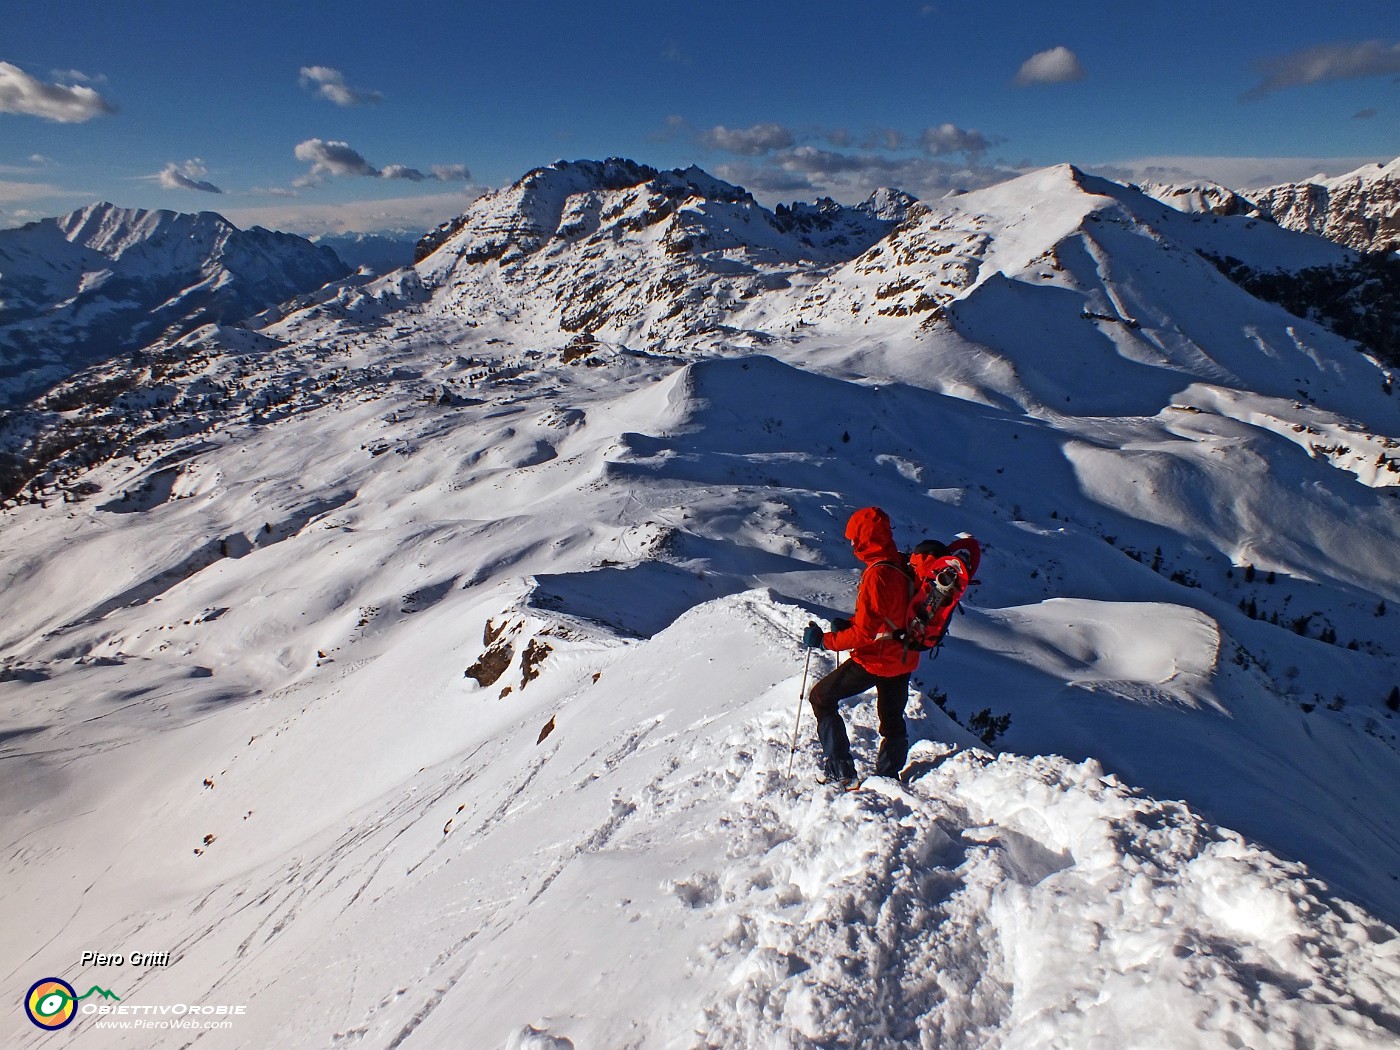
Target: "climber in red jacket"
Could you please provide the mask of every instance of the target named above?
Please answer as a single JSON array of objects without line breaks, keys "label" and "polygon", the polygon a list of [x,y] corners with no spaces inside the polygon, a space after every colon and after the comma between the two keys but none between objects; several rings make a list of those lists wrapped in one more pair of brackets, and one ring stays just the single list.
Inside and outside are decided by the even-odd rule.
[{"label": "climber in red jacket", "polygon": [[849,621],[833,620],[833,632],[822,632],[815,623],[808,625],[803,644],[838,651],[850,650],[850,657],[813,686],[808,699],[816,715],[818,736],[824,753],[823,781],[835,781],[849,785],[856,777],[846,726],[838,710],[838,702],[875,686],[881,740],[875,771],[876,776],[898,777],[907,759],[908,739],[904,713],[907,704],[910,675],[918,665],[921,652],[908,649],[896,635],[908,625],[911,584],[906,558],[895,547],[889,516],[876,506],[855,511],[844,532],[858,558],[867,565],[859,586],[855,611]]}]

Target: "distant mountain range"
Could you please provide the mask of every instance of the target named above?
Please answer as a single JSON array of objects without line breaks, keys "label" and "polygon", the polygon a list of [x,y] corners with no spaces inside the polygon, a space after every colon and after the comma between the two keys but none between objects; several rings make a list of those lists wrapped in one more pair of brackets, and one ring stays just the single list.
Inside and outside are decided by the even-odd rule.
[{"label": "distant mountain range", "polygon": [[424,235],[421,230],[391,230],[371,233],[348,233],[319,235],[311,238],[312,243],[332,249],[341,260],[351,268],[366,268],[380,275],[414,263],[415,248]]},{"label": "distant mountain range", "polygon": [[[1399,161],[1323,182],[1240,192],[1213,185],[1125,187],[1064,166],[977,194],[925,203],[890,188],[853,207],[826,200],[767,209],[746,191],[695,168],[667,171],[617,158],[551,164],[475,201],[464,214],[424,236],[412,251],[416,266],[393,270],[411,251],[403,235],[334,237],[321,244],[257,228],[242,232],[217,215],[138,211],[101,204],[0,234],[0,413],[0,495],[9,495],[46,466],[126,448],[131,426],[88,428],[133,390],[173,407],[187,404],[184,386],[206,383],[206,357],[264,355],[326,316],[367,319],[417,303],[474,325],[508,319],[531,331],[681,350],[701,339],[731,338],[759,347],[794,331],[837,324],[861,334],[899,320],[922,332],[941,324],[957,327],[1019,286],[1005,278],[1006,266],[1037,265],[1046,284],[1083,265],[1045,236],[1030,242],[1007,235],[1028,222],[1020,187],[1043,178],[1051,202],[1067,192],[1067,211],[1037,205],[1031,213],[1106,231],[1113,222],[1160,231],[1239,288],[1359,343],[1380,360],[1400,365],[1400,259],[1357,254],[1394,241]],[[1163,303],[1145,274],[1142,303],[1127,304],[1122,291],[1091,293],[1083,315],[1113,323],[1144,324],[1154,312],[1184,326],[1199,302]],[[1006,259],[1008,245],[1033,242],[1040,257]],[[968,208],[1007,195],[1005,213],[975,213]],[[365,268],[356,276],[328,243]],[[1083,208],[1102,198],[1118,202],[1107,212]],[[200,405],[224,404],[201,384]],[[1292,226],[1326,237],[1294,238]],[[167,422],[137,432],[165,434]]]},{"label": "distant mountain range", "polygon": [[127,209],[101,202],[63,216],[0,232],[0,408],[20,404],[47,390],[83,367],[143,348],[163,338],[172,339],[210,323],[233,323],[348,274],[348,267],[328,248],[319,248],[300,237],[259,228],[243,231],[211,211],[195,214]]},{"label": "distant mountain range", "polygon": [[915,205],[914,198],[888,190],[853,208],[827,200],[768,211],[747,192],[696,169],[664,172],[618,158],[601,162],[565,162],[533,171],[511,186],[478,199],[465,214],[428,235],[419,246],[417,273],[423,284],[440,290],[437,300],[466,317],[539,314],[569,333],[614,333],[622,338],[685,338],[721,327],[746,305],[779,297],[807,276],[861,255],[897,227]]},{"label": "distant mountain range", "polygon": [[1151,195],[1183,211],[1206,211],[1221,215],[1255,215],[1273,220],[1285,228],[1318,235],[1363,252],[1392,252],[1400,249],[1400,158],[1385,164],[1372,164],[1340,176],[1254,189],[1235,190],[1210,182],[1179,184],[1146,183],[1142,188]]}]

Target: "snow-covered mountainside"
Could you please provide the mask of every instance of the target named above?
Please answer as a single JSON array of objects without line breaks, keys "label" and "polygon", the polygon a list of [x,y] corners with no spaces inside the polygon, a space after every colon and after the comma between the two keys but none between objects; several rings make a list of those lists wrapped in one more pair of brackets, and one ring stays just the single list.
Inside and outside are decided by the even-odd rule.
[{"label": "snow-covered mountainside", "polygon": [[[142,381],[106,406],[128,431],[99,464],[55,470],[0,515],[0,746],[6,852],[0,864],[0,967],[16,997],[44,975],[113,990],[130,1009],[173,1003],[241,1006],[228,1029],[188,1033],[197,1046],[534,1047],[1376,1047],[1400,1044],[1400,560],[1400,422],[1387,368],[1328,328],[1252,296],[1214,260],[1290,273],[1354,260],[1350,250],[1249,217],[1186,213],[1066,165],[931,205],[887,194],[859,210],[817,205],[771,213],[709,176],[611,161],[551,166],[476,204],[409,270],[331,288],[261,315],[250,330],[209,327],[164,348],[190,371]],[[848,612],[858,577],[841,530],[851,510],[874,503],[889,511],[902,545],[968,530],[985,544],[981,577],[941,654],[915,674],[909,780],[842,794],[814,784],[818,760],[800,690],[832,663],[797,646],[803,624]],[[172,1033],[117,1027],[124,1015],[87,1012],[66,1032],[82,1047],[166,1045]],[[849,704],[858,759],[868,771],[877,741],[872,702]],[[170,952],[167,966],[83,964],[86,951]],[[109,425],[73,409],[73,428]],[[18,1046],[53,1039],[30,1025]]]},{"label": "snow-covered mountainside", "polygon": [[243,232],[214,213],[185,214],[125,209],[101,202],[64,216],[0,232],[0,408],[21,404],[87,365],[140,349],[164,336],[173,338],[209,323],[232,323],[345,275],[348,270],[330,249],[315,247],[302,238],[257,228]]},{"label": "snow-covered mountainside", "polygon": [[1286,184],[1245,193],[1284,228],[1320,235],[1361,251],[1374,252],[1400,250],[1400,157],[1386,164],[1376,163],[1331,179],[1320,179],[1298,184]]}]

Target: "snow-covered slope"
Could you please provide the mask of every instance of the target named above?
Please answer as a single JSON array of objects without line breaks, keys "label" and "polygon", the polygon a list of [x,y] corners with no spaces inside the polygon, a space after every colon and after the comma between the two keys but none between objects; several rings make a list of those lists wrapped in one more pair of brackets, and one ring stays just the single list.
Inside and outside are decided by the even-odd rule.
[{"label": "snow-covered slope", "polygon": [[176,336],[211,322],[234,322],[345,275],[346,268],[330,249],[318,249],[302,238],[257,228],[242,232],[214,213],[185,214],[126,209],[101,202],[67,215],[0,232],[0,407],[18,405],[89,364],[146,346],[163,335]]},{"label": "snow-covered slope", "polygon": [[[745,1047],[1389,1046],[1400,1039],[1400,739],[1387,697],[1400,682],[1396,420],[1383,369],[1330,331],[1252,298],[1197,253],[1302,266],[1346,250],[1243,217],[1190,216],[1066,166],[934,206],[900,203],[901,218],[864,248],[812,245],[701,173],[671,174],[693,210],[566,245],[548,222],[490,230],[476,209],[419,266],[264,315],[256,348],[206,330],[203,380],[228,400],[201,409],[198,383],[178,388],[201,423],[70,477],[0,517],[0,580],[13,601],[0,623],[0,786],[5,798],[0,968],[17,996],[44,975],[112,988],[126,1004],[244,1004],[231,1029],[188,1033],[198,1046]],[[910,781],[841,796],[816,786],[810,711],[786,775],[804,670],[801,625],[848,611],[857,577],[841,530],[851,509],[874,503],[890,511],[901,543],[968,530],[986,544],[983,577],[944,652],[916,675]],[[722,312],[709,301],[654,315],[636,292],[672,265],[713,292],[727,257],[745,281],[787,275]],[[577,279],[607,271],[620,305],[583,332],[562,325]],[[769,231],[677,262],[656,246],[683,220],[713,231]],[[590,194],[628,214],[606,164],[546,169],[571,180],[560,214]],[[86,1014],[68,1032],[82,1046],[163,1046],[172,1033],[104,1028]],[[170,951],[169,967],[80,965],[82,951]],[[867,767],[876,743],[872,704],[852,704],[857,755]],[[467,263],[472,243],[504,254]]]}]

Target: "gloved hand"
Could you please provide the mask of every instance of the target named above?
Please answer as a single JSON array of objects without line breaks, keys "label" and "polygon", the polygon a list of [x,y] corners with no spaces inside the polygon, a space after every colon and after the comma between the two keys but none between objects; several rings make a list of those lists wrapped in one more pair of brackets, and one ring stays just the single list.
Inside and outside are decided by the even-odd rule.
[{"label": "gloved hand", "polygon": [[839,633],[848,630],[852,625],[852,621],[842,618],[834,618],[832,621],[832,633]]},{"label": "gloved hand", "polygon": [[823,633],[820,627],[813,621],[808,624],[804,632],[802,640],[804,646],[810,648],[823,648]]}]

